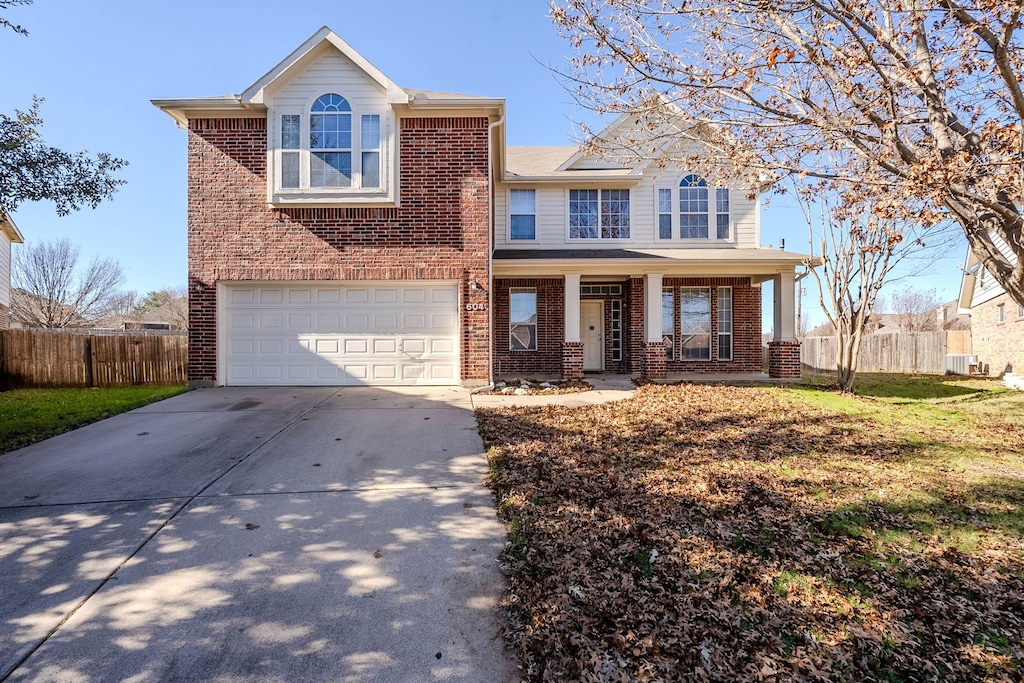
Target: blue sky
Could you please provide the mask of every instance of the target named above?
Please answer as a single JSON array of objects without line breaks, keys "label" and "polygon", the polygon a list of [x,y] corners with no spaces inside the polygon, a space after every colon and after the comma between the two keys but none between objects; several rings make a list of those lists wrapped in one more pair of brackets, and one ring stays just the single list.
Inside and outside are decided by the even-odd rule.
[{"label": "blue sky", "polygon": [[[30,30],[26,38],[7,31],[0,33],[0,63],[5,64],[0,110],[7,114],[30,106],[33,93],[46,98],[42,110],[46,142],[69,151],[104,151],[130,161],[120,176],[129,181],[112,201],[59,218],[49,203],[23,204],[13,216],[28,240],[65,236],[82,246],[84,254],[97,253],[114,258],[126,269],[128,287],[143,292],[186,282],[186,134],[148,101],[152,98],[199,97],[241,92],[325,24],[402,86],[507,98],[507,142],[511,145],[573,145],[574,121],[587,118],[545,65],[563,66],[572,48],[555,33],[545,0],[521,0],[511,3],[447,0],[443,3],[397,0],[387,3],[227,0],[156,2],[144,0],[36,0],[34,5],[6,10],[4,16]],[[806,227],[801,216],[777,198],[762,215],[762,244],[776,244],[784,237],[789,251],[807,251]],[[965,255],[959,252],[910,284],[927,289],[936,288],[944,301],[955,297],[960,280],[956,265]],[[809,311],[816,296],[813,284],[807,281]],[[811,313],[813,323],[824,321],[820,313]]]}]

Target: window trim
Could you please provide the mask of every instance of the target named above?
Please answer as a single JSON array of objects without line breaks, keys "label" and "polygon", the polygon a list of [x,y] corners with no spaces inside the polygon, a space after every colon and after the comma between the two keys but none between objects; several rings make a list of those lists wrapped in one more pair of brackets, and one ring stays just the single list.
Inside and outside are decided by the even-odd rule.
[{"label": "window trim", "polygon": [[[735,289],[731,286],[722,286],[717,288],[717,311],[715,311],[714,319],[718,344],[716,345],[717,353],[716,360],[724,362],[733,362],[735,358]],[[722,294],[728,292],[729,308],[729,332],[722,332],[722,303],[723,299]],[[721,345],[723,337],[728,337],[729,351],[728,358],[721,355]]]},{"label": "window trim", "polygon": [[[672,361],[676,360],[675,356],[676,338],[676,320],[675,309],[676,305],[675,288],[671,286],[662,286],[662,343],[665,344],[666,361]],[[666,296],[670,297],[669,304],[669,310],[672,317],[671,324],[671,334],[667,335],[665,331],[665,308]]]},{"label": "window trim", "polygon": [[1018,304],[1017,307],[1017,319],[1020,320],[1024,319],[1024,305]]},{"label": "window trim", "polygon": [[[396,169],[393,163],[396,142],[394,113],[386,105],[376,108],[357,106],[354,99],[335,89],[316,93],[308,98],[303,107],[287,106],[273,107],[268,113],[267,133],[268,147],[268,201],[275,205],[347,205],[358,204],[395,205]],[[310,144],[311,115],[314,104],[322,97],[333,94],[343,98],[349,103],[351,119],[351,148],[352,182],[350,187],[320,187],[311,185],[310,168],[313,149]],[[363,187],[363,152],[377,152],[379,163],[377,187]],[[374,149],[363,149],[363,116],[377,116],[379,123],[379,146]],[[283,128],[285,116],[299,116],[299,149],[284,149]],[[284,155],[298,152],[299,187],[284,187]]]},{"label": "window trim", "polygon": [[[565,188],[565,230],[564,237],[566,243],[576,244],[601,242],[618,244],[627,243],[633,241],[634,209],[633,194],[629,188],[614,187],[610,188],[576,187]],[[597,237],[572,237],[570,221],[571,215],[571,195],[572,191],[597,191]],[[626,192],[629,209],[626,215],[628,222],[627,228],[630,234],[626,237],[602,237],[602,214],[601,207],[603,199],[603,193],[610,190]]]},{"label": "window trim", "polygon": [[997,304],[997,323],[1002,324],[1006,322],[1006,312],[1004,303]]},{"label": "window trim", "polygon": [[[539,325],[539,300],[536,287],[509,287],[508,331],[509,335],[508,342],[510,352],[534,352],[540,349],[537,336]],[[515,294],[533,294],[534,298],[534,314],[535,322],[532,324],[533,330],[531,341],[532,345],[525,348],[514,348],[513,341],[512,301]],[[532,326],[529,324],[521,324],[517,326]]]},{"label": "window trim", "polygon": [[[537,242],[537,220],[538,216],[537,205],[537,192],[536,188],[508,188],[506,197],[508,221],[506,238],[509,243],[530,242]],[[533,198],[534,236],[531,238],[514,238],[512,234],[512,218],[516,215],[531,215],[519,213],[514,215],[512,207],[512,197],[514,192],[533,192]]]},{"label": "window trim", "polygon": [[[655,183],[653,195],[654,221],[654,238],[656,242],[680,244],[684,245],[717,244],[723,245],[736,244],[735,197],[734,187],[728,185],[720,186],[711,184],[708,179],[693,171],[686,171],[673,176],[666,176]],[[684,238],[680,236],[681,225],[680,216],[680,184],[688,175],[706,181],[708,194],[708,238]],[[717,238],[717,223],[719,215],[728,215],[729,237],[724,239]],[[725,190],[729,192],[728,198],[729,210],[727,214],[721,214],[717,212],[719,190]],[[660,200],[661,190],[669,190],[671,199],[670,203],[671,211],[667,214],[661,210]],[[671,227],[669,239],[661,236],[660,223],[662,215],[669,215]]]},{"label": "window trim", "polygon": [[[679,312],[679,352],[678,360],[693,362],[712,362],[712,343],[714,339],[714,311],[712,297],[712,286],[682,286],[678,288],[679,293],[677,305]],[[686,334],[683,330],[684,313],[682,309],[684,296],[686,291],[695,291],[706,292],[708,307],[708,332]],[[691,338],[696,336],[707,337],[707,358],[690,358],[684,356],[684,337]]]}]

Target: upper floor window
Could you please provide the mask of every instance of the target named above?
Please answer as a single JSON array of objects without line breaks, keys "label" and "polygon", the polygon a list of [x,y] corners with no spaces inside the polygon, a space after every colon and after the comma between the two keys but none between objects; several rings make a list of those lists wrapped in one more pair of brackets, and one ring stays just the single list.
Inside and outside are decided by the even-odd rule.
[{"label": "upper floor window", "polygon": [[[280,155],[279,186],[283,189],[377,189],[381,187],[382,165],[381,114],[364,114],[357,116],[348,100],[334,92],[321,96],[313,102],[306,117],[291,112],[280,116]],[[304,118],[308,128],[303,132]],[[302,144],[305,131],[307,144]]]},{"label": "upper floor window", "polygon": [[536,193],[534,189],[520,190],[510,190],[510,240],[536,240]]},{"label": "upper floor window", "polygon": [[588,190],[569,190],[569,239],[628,239],[630,235],[630,205],[628,189]]},{"label": "upper floor window", "polygon": [[[659,239],[671,239],[676,236],[681,239],[719,240],[726,241],[731,239],[730,197],[728,188],[714,188],[714,198],[712,202],[711,191],[706,180],[694,174],[688,174],[682,178],[677,188],[658,187],[656,196],[657,206],[658,233]],[[673,195],[677,198],[678,213],[673,211]]]},{"label": "upper floor window", "polygon": [[1000,323],[1004,323],[1006,319],[1005,310],[1005,304],[999,304],[997,307],[997,321]]}]

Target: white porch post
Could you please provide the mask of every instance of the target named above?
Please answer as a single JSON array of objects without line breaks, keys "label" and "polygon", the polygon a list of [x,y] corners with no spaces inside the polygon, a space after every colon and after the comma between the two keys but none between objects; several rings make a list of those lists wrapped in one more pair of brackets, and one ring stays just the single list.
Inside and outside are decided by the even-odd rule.
[{"label": "white porch post", "polygon": [[662,310],[662,292],[663,274],[645,274],[645,285],[644,289],[645,301],[645,317],[646,343],[661,343],[663,339]]},{"label": "white porch post", "polygon": [[774,279],[774,341],[792,341],[796,340],[795,296],[796,292],[795,275],[793,271],[780,272]]},{"label": "white porch post", "polygon": [[565,273],[564,278],[565,291],[564,296],[564,312],[565,316],[564,325],[564,343],[576,343],[581,342],[580,327],[580,287],[581,273]]}]

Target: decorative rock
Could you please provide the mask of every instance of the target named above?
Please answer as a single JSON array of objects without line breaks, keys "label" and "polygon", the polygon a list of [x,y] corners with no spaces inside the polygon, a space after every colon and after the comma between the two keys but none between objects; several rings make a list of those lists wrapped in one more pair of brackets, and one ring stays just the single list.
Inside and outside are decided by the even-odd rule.
[{"label": "decorative rock", "polygon": [[513,387],[506,387],[500,391],[500,393],[508,395],[508,394],[512,394],[517,391],[517,389]]},{"label": "decorative rock", "polygon": [[504,388],[508,385],[503,381],[499,381],[499,382],[495,384],[495,389],[499,389],[499,390]]},{"label": "decorative rock", "polygon": [[514,390],[514,394],[517,395],[527,395],[529,394],[529,390],[527,388],[521,387]]},{"label": "decorative rock", "polygon": [[550,383],[545,381],[539,384],[539,387],[544,388],[551,388],[554,386]]}]

